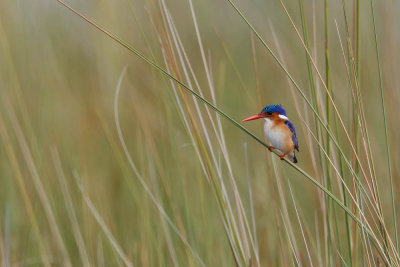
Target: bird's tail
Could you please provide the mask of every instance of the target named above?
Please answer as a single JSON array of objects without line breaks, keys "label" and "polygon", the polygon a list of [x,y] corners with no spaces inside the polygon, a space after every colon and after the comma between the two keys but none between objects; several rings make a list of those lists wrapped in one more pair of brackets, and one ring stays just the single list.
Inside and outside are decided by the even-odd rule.
[{"label": "bird's tail", "polygon": [[298,162],[296,156],[295,157],[295,152],[294,151],[292,152],[287,155],[288,157],[293,163],[297,163]]}]

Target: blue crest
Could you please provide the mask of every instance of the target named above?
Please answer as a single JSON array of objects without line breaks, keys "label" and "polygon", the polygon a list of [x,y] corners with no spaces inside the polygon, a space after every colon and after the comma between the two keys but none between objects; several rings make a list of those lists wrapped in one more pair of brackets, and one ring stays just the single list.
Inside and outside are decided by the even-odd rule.
[{"label": "blue crest", "polygon": [[278,113],[283,115],[286,116],[286,111],[280,104],[276,104],[274,105],[267,105],[267,106],[263,108],[261,112],[274,113]]}]

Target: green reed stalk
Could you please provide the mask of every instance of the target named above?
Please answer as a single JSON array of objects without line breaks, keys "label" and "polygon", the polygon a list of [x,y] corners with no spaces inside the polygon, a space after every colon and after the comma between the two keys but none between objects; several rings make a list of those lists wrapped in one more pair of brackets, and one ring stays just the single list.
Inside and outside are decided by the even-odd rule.
[{"label": "green reed stalk", "polygon": [[[364,112],[359,79],[360,75],[360,62],[359,53],[360,47],[359,42],[360,31],[359,26],[360,14],[359,9],[360,7],[359,0],[357,0],[356,7],[356,28],[354,29],[356,38],[356,46],[355,50],[356,59],[353,58],[352,64],[354,87],[354,99],[355,103],[354,106],[355,110],[356,110],[354,114],[357,114],[358,120],[354,118],[355,135],[357,154],[360,148],[357,141],[360,133],[365,135],[362,137],[366,140],[367,146],[365,148],[367,156],[368,163],[371,166],[370,171],[371,179],[373,183],[373,192],[370,192],[374,198],[376,207],[379,214],[377,215],[381,218],[378,227],[384,241],[385,245],[385,253],[388,255],[389,244],[387,230],[383,220],[382,206],[381,204],[376,177],[375,170],[372,158],[372,153],[367,129]],[[356,163],[356,169],[360,168],[361,171],[361,165]],[[394,254],[398,254],[398,251],[393,251]],[[360,126],[357,124],[359,120]]]},{"label": "green reed stalk", "polygon": [[[330,75],[329,52],[329,40],[328,17],[328,5],[327,0],[324,0],[324,15],[325,37],[325,84],[327,85],[327,89],[331,94],[330,81]],[[327,265],[331,265],[334,263],[331,262],[333,254],[332,238],[331,233],[331,222],[332,204],[330,200],[326,197],[326,206],[327,210],[326,214],[327,218],[327,243],[328,247],[327,250],[328,254],[327,256],[328,258]],[[327,158],[325,158],[326,162],[326,183],[328,190],[332,190],[330,170],[331,170],[330,165],[328,162]],[[325,109],[326,121],[329,126],[330,123],[330,103],[328,94],[326,94],[325,103]],[[326,133],[325,148],[325,152],[326,150],[328,157],[330,154],[330,141],[328,133]]]},{"label": "green reed stalk", "polygon": [[[350,228],[350,224],[349,219],[347,214],[345,214],[346,224],[346,228],[347,242],[349,262],[350,266],[354,265],[353,264],[352,248],[351,247],[352,238]],[[348,66],[350,65],[349,52],[346,57],[344,50],[337,23],[335,22],[338,36],[340,45],[343,55],[344,62],[346,66],[346,72],[348,79],[349,84],[351,89],[351,75]],[[346,34],[346,40],[350,40],[348,38],[348,29],[347,18],[344,5],[344,0],[342,0],[342,5],[344,17]],[[347,200],[347,196],[345,190],[344,184],[342,182],[342,191],[344,204],[347,206],[348,205]],[[339,156],[340,172],[343,177],[344,175],[344,171],[343,160],[340,154]],[[334,120],[335,125],[336,135],[338,138],[339,144],[340,142],[339,131],[336,116]],[[348,203],[351,204],[351,202]]]},{"label": "green reed stalk", "polygon": [[384,95],[383,90],[382,77],[382,73],[380,63],[379,47],[377,38],[376,27],[376,23],[374,9],[372,0],[370,0],[371,9],[374,32],[374,36],[376,56],[378,70],[381,102],[383,114],[384,127],[385,131],[385,135],[386,151],[387,157],[388,169],[390,180],[391,193],[392,209],[392,213],[394,225],[395,236],[396,244],[396,248],[399,252],[399,248],[398,235],[396,213],[394,196],[392,171],[391,162],[390,149],[389,144],[388,131],[386,113],[386,109]]}]

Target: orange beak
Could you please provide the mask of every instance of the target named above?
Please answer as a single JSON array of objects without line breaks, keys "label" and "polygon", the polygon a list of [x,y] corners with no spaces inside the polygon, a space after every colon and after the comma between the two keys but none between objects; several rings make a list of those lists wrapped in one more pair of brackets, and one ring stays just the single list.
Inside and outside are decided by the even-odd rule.
[{"label": "orange beak", "polygon": [[267,116],[260,114],[256,114],[258,115],[254,115],[247,118],[243,120],[242,121],[242,122],[249,121],[253,120],[267,117]]}]

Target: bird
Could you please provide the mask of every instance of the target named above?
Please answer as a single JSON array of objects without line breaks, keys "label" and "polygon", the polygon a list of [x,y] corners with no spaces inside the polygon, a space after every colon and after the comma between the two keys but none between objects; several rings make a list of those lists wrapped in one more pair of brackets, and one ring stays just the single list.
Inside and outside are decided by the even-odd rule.
[{"label": "bird", "polygon": [[280,158],[282,161],[286,155],[294,164],[298,162],[295,154],[295,150],[299,151],[299,147],[298,142],[296,129],[293,123],[288,119],[286,111],[280,104],[274,104],[272,105],[268,105],[263,108],[260,113],[254,115],[242,120],[244,122],[262,118],[265,120],[264,129],[264,133],[271,145],[268,147],[269,151],[276,149],[281,152]]}]

